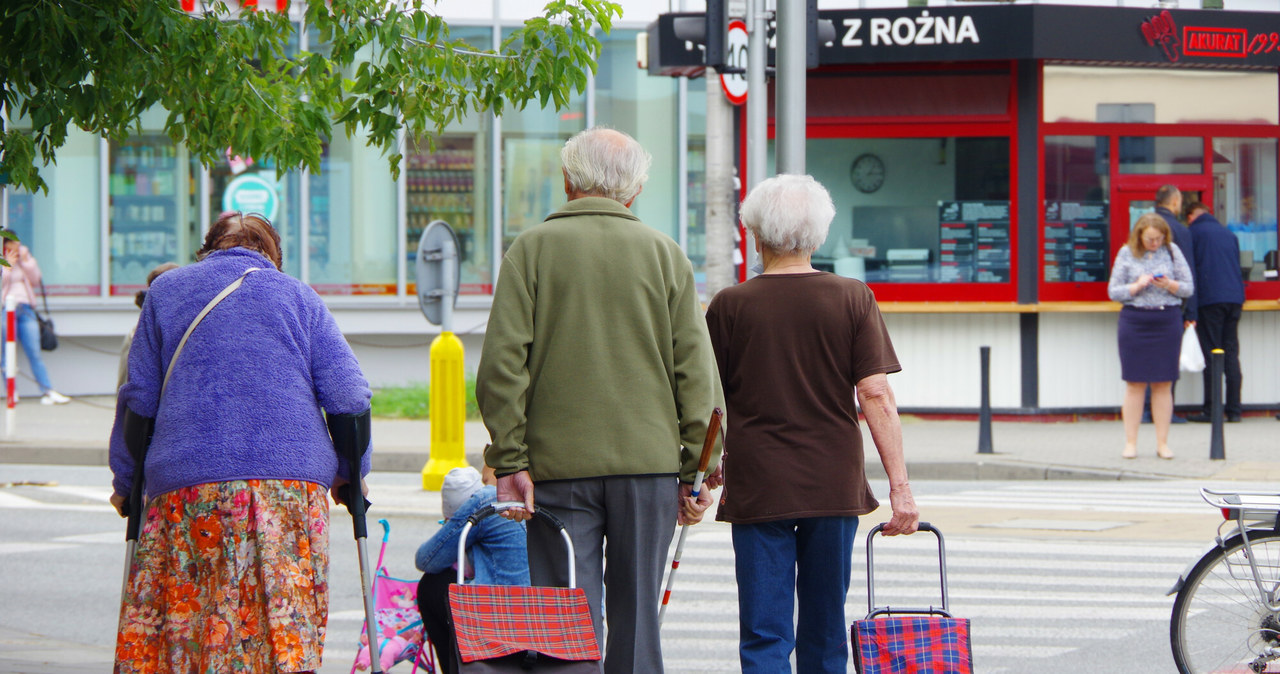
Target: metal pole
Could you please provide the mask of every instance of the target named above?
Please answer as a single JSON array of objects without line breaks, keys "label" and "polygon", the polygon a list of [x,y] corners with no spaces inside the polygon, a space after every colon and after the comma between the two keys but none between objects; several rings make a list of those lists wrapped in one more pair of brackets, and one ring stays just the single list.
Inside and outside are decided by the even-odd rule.
[{"label": "metal pole", "polygon": [[1211,425],[1210,460],[1225,460],[1224,434],[1223,427],[1223,378],[1225,353],[1223,349],[1216,348],[1211,351],[1210,361],[1211,375],[1210,397],[1211,403]]},{"label": "metal pole", "polygon": [[458,262],[458,252],[452,241],[452,237],[448,237],[441,244],[441,269],[443,277],[441,287],[442,291],[441,300],[441,328],[444,333],[453,333],[454,303],[457,293],[454,280],[456,275],[455,269]]},{"label": "metal pole", "polygon": [[806,88],[807,8],[805,0],[778,0],[777,20],[776,79],[776,142],[777,172],[781,174],[806,174],[805,142],[806,112]]},{"label": "metal pole", "polygon": [[747,19],[749,35],[747,76],[748,80],[747,115],[747,187],[748,191],[765,179],[767,170],[767,120],[768,116],[766,71],[767,65],[767,30],[770,17],[766,7],[766,0],[750,0]]},{"label": "metal pole", "polygon": [[990,346],[980,346],[980,367],[981,389],[979,427],[978,454],[993,454],[991,431],[990,378]]}]

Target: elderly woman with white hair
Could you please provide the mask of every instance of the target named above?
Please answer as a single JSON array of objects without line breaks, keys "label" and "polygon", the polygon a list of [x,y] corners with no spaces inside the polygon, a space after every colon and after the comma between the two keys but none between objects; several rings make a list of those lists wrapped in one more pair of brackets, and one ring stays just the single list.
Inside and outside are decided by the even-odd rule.
[{"label": "elderly woman with white hair", "polygon": [[[798,672],[846,672],[848,648],[844,605],[850,582],[852,549],[859,517],[879,507],[866,479],[856,396],[889,479],[892,517],[883,530],[884,535],[911,534],[917,529],[918,514],[908,483],[896,406],[886,375],[901,370],[872,291],[862,282],[813,269],[810,256],[824,241],[835,210],[828,191],[810,176],[782,175],[761,182],[741,204],[741,221],[754,236],[764,273],[716,295],[708,308],[707,320],[727,403],[728,432],[723,465],[724,494],[716,518],[731,523],[739,601],[741,667],[744,673],[790,671],[790,653],[794,650]],[[799,623],[791,621],[798,596]]]}]

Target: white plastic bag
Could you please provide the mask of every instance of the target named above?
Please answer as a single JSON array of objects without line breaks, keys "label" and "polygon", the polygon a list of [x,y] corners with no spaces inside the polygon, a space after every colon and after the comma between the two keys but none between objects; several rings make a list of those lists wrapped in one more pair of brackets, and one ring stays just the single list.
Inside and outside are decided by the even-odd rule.
[{"label": "white plastic bag", "polygon": [[1181,371],[1194,373],[1204,371],[1206,364],[1194,326],[1185,329],[1182,341],[1179,365]]}]

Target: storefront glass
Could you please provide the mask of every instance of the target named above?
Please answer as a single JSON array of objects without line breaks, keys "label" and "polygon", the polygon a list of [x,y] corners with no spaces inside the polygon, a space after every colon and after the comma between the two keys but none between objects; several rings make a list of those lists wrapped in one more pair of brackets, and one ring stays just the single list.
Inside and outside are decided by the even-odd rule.
[{"label": "storefront glass", "polygon": [[352,140],[341,134],[326,145],[319,173],[308,174],[310,200],[309,245],[309,282],[321,295],[391,295],[397,292],[397,257],[400,250],[397,239],[396,191],[384,158],[376,150],[366,147],[358,135]]},{"label": "storefront glass", "polygon": [[1165,175],[1188,174],[1199,174],[1203,172],[1204,141],[1198,137],[1173,137],[1121,136],[1119,140],[1119,173],[1124,174],[1154,174]]},{"label": "storefront glass", "polygon": [[8,186],[8,225],[35,257],[40,267],[46,291],[49,295],[98,296],[101,291],[101,269],[100,256],[102,244],[100,208],[100,139],[75,129],[68,132],[66,143],[58,151],[58,164],[44,167],[40,174],[48,185],[48,192],[27,192]]},{"label": "storefront glass", "polygon": [[1273,138],[1252,138],[1248,139],[1216,138],[1213,142],[1214,208],[1217,219],[1235,233],[1240,244],[1242,271],[1249,281],[1264,280],[1265,258],[1269,252],[1274,256],[1277,246],[1277,141]]},{"label": "storefront glass", "polygon": [[636,36],[642,31],[617,29],[600,37],[603,47],[595,80],[596,124],[620,130],[634,137],[654,158],[641,196],[632,205],[632,210],[644,223],[678,240],[677,193],[679,182],[677,170],[679,148],[677,143],[676,96],[677,84],[675,78],[651,76],[635,66]]},{"label": "storefront glass", "polygon": [[[413,270],[422,233],[432,221],[441,220],[450,224],[458,238],[461,262],[459,293],[465,295],[485,295],[493,292],[492,238],[492,220],[490,216],[490,140],[492,133],[491,115],[472,113],[448,126],[443,136],[434,139],[434,147],[425,137],[406,149],[403,169],[406,183],[406,253],[409,265],[408,294],[416,294]],[[485,27],[454,27],[450,37],[463,39],[478,49],[487,49],[491,43],[492,29]]]},{"label": "storefront glass", "polygon": [[110,261],[110,295],[130,295],[145,287],[146,276],[155,266],[167,262],[186,264],[195,261],[195,253],[202,244],[198,186],[199,164],[189,158],[184,147],[177,146],[163,133],[150,132],[135,135],[124,141],[111,141],[109,152]]},{"label": "storefront glass", "polygon": [[807,140],[808,171],[831,191],[837,214],[824,245],[814,254],[814,265],[819,268],[874,283],[1005,283],[1011,282],[1010,146],[1007,137],[936,137],[932,138],[824,138]]},{"label": "storefront glass", "polygon": [[1109,138],[1089,136],[1047,136],[1044,143],[1044,191],[1043,230],[1041,240],[1041,262],[1043,281],[1050,283],[1063,282],[1096,281],[1107,277],[1110,264],[1109,169]]},{"label": "storefront glass", "polygon": [[706,269],[706,192],[705,188],[706,172],[706,78],[688,80],[686,99],[688,125],[687,176],[686,252],[691,261],[700,293],[705,293]]},{"label": "storefront glass", "polygon": [[[397,259],[403,249],[398,246],[396,185],[387,169],[386,158],[375,148],[365,146],[360,129],[353,138],[341,132],[324,145],[319,172],[306,174],[308,198],[308,260],[306,280],[321,295],[394,295],[397,291]],[[325,54],[328,50],[313,28],[308,30],[308,50]],[[367,49],[359,58],[372,58]]]},{"label": "storefront glass", "polygon": [[[541,108],[534,101],[521,111],[508,107],[502,116],[501,161],[502,213],[501,221],[503,251],[524,230],[543,221],[547,215],[566,202],[559,153],[565,141],[575,133],[585,128],[585,95],[572,93],[567,108],[558,111],[551,107]],[[504,31],[505,38],[511,31]]]}]

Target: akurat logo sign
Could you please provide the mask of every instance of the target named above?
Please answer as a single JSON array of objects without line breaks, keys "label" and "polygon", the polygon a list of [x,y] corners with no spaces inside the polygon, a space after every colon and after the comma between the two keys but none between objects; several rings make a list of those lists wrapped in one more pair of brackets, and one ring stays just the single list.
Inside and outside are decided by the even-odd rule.
[{"label": "akurat logo sign", "polygon": [[1181,43],[1178,37],[1176,24],[1170,12],[1166,10],[1141,23],[1141,32],[1147,44],[1153,47],[1159,45],[1163,50],[1168,60],[1175,63],[1179,60]]},{"label": "akurat logo sign", "polygon": [[1280,32],[1261,32],[1250,35],[1247,29],[1234,27],[1218,27],[1186,26],[1180,29],[1169,11],[1165,10],[1141,23],[1141,35],[1148,46],[1161,48],[1169,62],[1176,63],[1184,55],[1189,56],[1219,58],[1246,58],[1251,55],[1269,54],[1280,50]]}]

